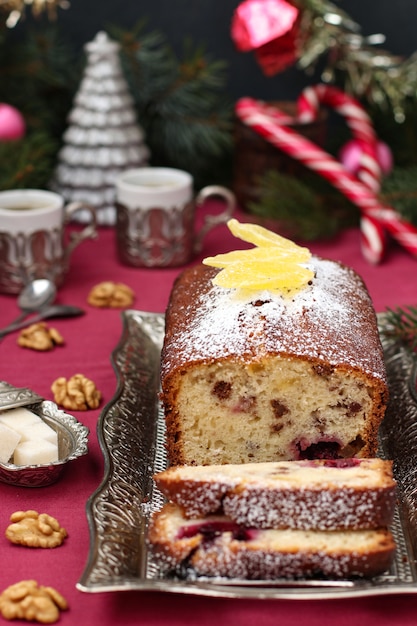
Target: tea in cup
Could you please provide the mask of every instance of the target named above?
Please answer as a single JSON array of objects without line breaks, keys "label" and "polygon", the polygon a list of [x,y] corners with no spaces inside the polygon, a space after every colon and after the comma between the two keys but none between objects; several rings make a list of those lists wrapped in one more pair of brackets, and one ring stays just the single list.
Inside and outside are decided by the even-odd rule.
[{"label": "tea in cup", "polygon": [[[122,263],[136,267],[170,267],[184,265],[201,249],[205,235],[213,228],[228,221],[232,215],[235,207],[235,198],[233,193],[225,187],[215,185],[204,187],[194,199],[193,177],[187,172],[173,168],[144,167],[133,170],[129,170],[120,175],[116,183],[116,223],[117,253]],[[197,231],[195,225],[195,208],[211,196],[219,197],[227,203],[224,211],[217,215],[206,215],[202,227]]]},{"label": "tea in cup", "polygon": [[[63,197],[53,192],[34,189],[0,191],[0,292],[18,294],[27,282],[36,278],[50,278],[57,286],[61,285],[69,266],[69,258],[75,247],[86,238],[93,238],[97,236],[96,219],[94,208],[79,202],[74,202],[65,206]],[[65,243],[65,226],[80,209],[87,210],[91,221],[81,232],[74,234],[69,242]]]}]

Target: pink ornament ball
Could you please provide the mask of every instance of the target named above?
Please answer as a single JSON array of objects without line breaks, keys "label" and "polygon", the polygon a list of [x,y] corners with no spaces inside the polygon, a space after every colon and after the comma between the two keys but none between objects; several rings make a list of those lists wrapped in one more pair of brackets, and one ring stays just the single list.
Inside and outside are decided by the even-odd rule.
[{"label": "pink ornament ball", "polygon": [[14,107],[4,103],[0,103],[0,141],[9,141],[21,139],[25,135],[26,125],[22,114]]},{"label": "pink ornament ball", "polygon": [[[360,166],[363,150],[361,142],[355,139],[352,139],[345,144],[341,149],[339,155],[340,160],[347,170],[355,176],[358,171]],[[382,141],[378,141],[376,147],[376,157],[383,174],[388,175],[393,167],[393,158],[392,153],[388,145]]]}]

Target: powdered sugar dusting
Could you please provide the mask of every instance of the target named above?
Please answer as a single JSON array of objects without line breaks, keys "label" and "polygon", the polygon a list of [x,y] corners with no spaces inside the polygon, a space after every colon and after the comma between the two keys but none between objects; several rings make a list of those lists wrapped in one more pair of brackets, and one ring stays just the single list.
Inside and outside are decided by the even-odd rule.
[{"label": "powdered sugar dusting", "polygon": [[[172,331],[165,341],[170,345],[177,365],[193,362],[208,362],[229,357],[258,359],[267,353],[295,356],[324,361],[335,366],[341,365],[356,368],[378,377],[384,377],[383,359],[377,335],[375,315],[370,298],[359,276],[352,270],[335,262],[313,257],[310,264],[316,275],[310,285],[291,298],[266,291],[244,297],[239,291],[211,285],[212,268],[195,268],[194,280],[190,275],[172,306],[178,311],[171,317]],[[185,317],[186,324],[179,333],[174,323]],[[169,361],[164,367],[170,369]]]},{"label": "powdered sugar dusting", "polygon": [[[272,579],[282,577],[290,578],[322,575],[334,577],[371,576],[384,572],[390,565],[395,548],[392,536],[386,529],[330,532],[313,530],[303,531],[290,529],[280,530],[261,530],[241,535],[228,531],[211,532],[206,536],[199,532],[194,536],[181,538],[181,528],[188,523],[182,516],[180,509],[167,505],[170,509],[156,514],[152,522],[151,544],[157,557],[169,567],[180,572],[183,566],[193,569],[198,576],[222,576],[245,579]],[[196,520],[197,525],[205,520]]]},{"label": "powdered sugar dusting", "polygon": [[288,461],[215,466],[191,466],[173,467],[155,477],[157,484],[167,497],[181,507],[188,519],[221,512],[238,524],[250,528],[290,528],[323,530],[376,528],[391,524],[395,505],[396,491],[390,462],[379,459],[360,459],[346,468],[342,464],[328,465],[326,461]]}]

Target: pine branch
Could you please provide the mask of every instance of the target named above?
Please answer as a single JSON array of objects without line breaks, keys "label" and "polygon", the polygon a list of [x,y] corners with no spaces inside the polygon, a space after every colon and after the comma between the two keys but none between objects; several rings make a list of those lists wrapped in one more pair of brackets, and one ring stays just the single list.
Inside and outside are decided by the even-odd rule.
[{"label": "pine branch", "polygon": [[170,83],[175,80],[177,73],[177,65],[175,57],[167,44],[164,36],[158,31],[153,31],[149,33],[144,33],[145,20],[142,20],[135,25],[131,31],[126,31],[120,28],[114,27],[109,30],[110,35],[121,44],[121,58],[126,78],[129,83],[132,94],[140,111],[146,111],[146,107],[161,95]]},{"label": "pine branch", "polygon": [[17,39],[14,33],[6,34],[4,40],[0,46],[0,100],[14,105],[24,114],[29,130],[42,130],[53,133],[55,137],[60,138],[65,128],[65,122],[79,78],[79,66],[74,60],[69,48],[61,38],[55,25],[41,28],[37,25],[28,29],[22,38]]},{"label": "pine branch", "polygon": [[386,311],[386,318],[384,326],[382,329],[382,334],[388,338],[396,339],[402,343],[412,351],[417,351],[417,307],[410,307],[405,308],[399,307],[395,309],[388,308]]},{"label": "pine branch", "polygon": [[298,67],[303,70],[313,71],[321,60],[324,67],[320,75],[324,82],[339,84],[347,92],[372,105],[393,113],[397,122],[404,122],[406,102],[411,97],[414,101],[417,90],[417,53],[405,59],[376,46],[386,39],[378,35],[365,36],[361,34],[360,26],[351,19],[349,15],[327,0],[292,0],[299,9],[302,15],[299,40],[299,54]]},{"label": "pine branch", "polygon": [[55,161],[55,157],[58,147],[56,142],[48,135],[43,132],[32,132],[25,138],[16,142],[12,142],[0,143],[0,189],[3,190],[19,188],[47,188],[50,177]]},{"label": "pine branch", "polygon": [[329,237],[333,235],[345,226],[357,223],[357,211],[354,206],[323,180],[307,171],[301,178],[273,170],[269,170],[255,180],[256,192],[259,200],[248,203],[248,210],[262,218],[277,220],[289,237],[298,238],[307,241],[317,240],[322,237]]},{"label": "pine branch", "polygon": [[179,59],[163,36],[157,32],[142,34],[143,23],[139,23],[130,34],[119,30],[112,30],[112,36],[120,41],[122,48],[121,57],[126,76],[136,103],[139,123],[144,127],[153,165],[173,166],[188,170],[194,175],[196,186],[201,186],[210,182],[226,182],[230,175],[229,169],[233,144],[232,135],[233,105],[225,95],[226,73],[226,64],[222,61],[210,59],[202,46],[196,46],[189,40],[184,43],[184,53]]},{"label": "pine branch", "polygon": [[381,192],[381,196],[388,204],[394,208],[408,221],[417,226],[417,190],[416,186],[417,176],[417,165],[405,168],[394,168],[390,176],[384,179]]},{"label": "pine branch", "polygon": [[17,33],[6,31],[0,40],[0,101],[10,103],[21,111],[25,118],[27,129],[26,135],[21,141],[0,143],[0,189],[6,189],[30,187],[39,188],[47,187],[55,164],[55,160],[66,124],[66,119],[79,78],[76,64],[68,47],[61,38],[55,25],[36,24],[27,28],[17,37]]}]

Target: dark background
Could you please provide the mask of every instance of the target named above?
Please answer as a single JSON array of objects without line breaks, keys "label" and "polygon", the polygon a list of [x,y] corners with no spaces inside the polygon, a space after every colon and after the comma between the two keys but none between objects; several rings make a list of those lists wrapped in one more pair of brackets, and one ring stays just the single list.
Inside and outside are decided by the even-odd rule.
[{"label": "dark background", "polygon": [[[211,57],[228,62],[228,92],[235,98],[245,95],[268,99],[297,97],[301,89],[312,79],[296,68],[292,68],[272,78],[265,78],[252,53],[240,53],[236,51],[230,36],[230,24],[234,9],[238,6],[239,0],[70,0],[70,9],[58,11],[59,25],[68,40],[78,49],[93,38],[99,30],[105,30],[111,24],[130,30],[139,20],[146,19],[145,32],[155,30],[162,32],[178,54],[182,52],[185,39],[190,37],[195,44],[203,44]],[[394,54],[408,56],[417,50],[417,0],[337,0],[333,3],[343,10],[361,26],[363,36],[381,32],[387,37],[382,47]]]}]

